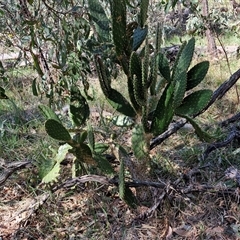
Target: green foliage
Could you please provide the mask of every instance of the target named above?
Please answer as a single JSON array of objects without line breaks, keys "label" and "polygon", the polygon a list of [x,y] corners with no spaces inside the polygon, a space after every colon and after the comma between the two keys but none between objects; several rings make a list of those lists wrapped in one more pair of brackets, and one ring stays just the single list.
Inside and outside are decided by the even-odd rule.
[{"label": "green foliage", "polygon": [[[95,143],[95,140],[92,127],[88,124],[88,130],[77,130],[75,135],[72,137],[69,131],[64,127],[59,119],[54,119],[51,117],[56,117],[55,113],[48,107],[44,106],[40,106],[40,109],[47,118],[49,118],[45,123],[45,129],[49,136],[55,139],[67,143],[68,149],[62,155],[62,146],[60,146],[59,151],[61,154],[55,158],[62,159],[57,161],[56,162],[51,170],[48,165],[46,168],[42,167],[42,171],[46,172],[49,171],[45,178],[48,179],[43,181],[47,182],[54,181],[59,174],[61,161],[63,160],[68,152],[73,154],[75,157],[73,163],[72,171],[73,177],[81,173],[81,168],[82,170],[86,169],[85,164],[88,166],[97,166],[101,171],[107,174],[111,174],[115,172],[110,164],[102,155],[108,148],[108,145],[99,143]],[[88,139],[88,144],[84,142]],[[83,114],[84,117],[84,111]],[[66,146],[66,144],[63,145]]]},{"label": "green foliage", "polygon": [[[32,81],[32,91],[35,96],[45,95],[50,101],[49,107],[42,105],[38,107],[46,118],[45,129],[48,135],[62,144],[59,148],[54,161],[46,159],[41,168],[42,182],[47,183],[57,180],[60,174],[61,163],[68,153],[73,154],[72,169],[72,178],[96,169],[105,174],[118,175],[119,196],[131,206],[135,206],[137,202],[135,196],[125,182],[127,174],[137,178],[144,176],[148,177],[147,167],[150,160],[150,139],[162,133],[168,128],[175,115],[185,117],[193,126],[201,139],[208,140],[208,136],[195,122],[192,118],[206,106],[213,93],[209,90],[204,89],[193,92],[193,89],[201,83],[205,77],[209,67],[209,63],[205,61],[198,64],[189,69],[193,57],[195,42],[193,38],[183,44],[172,67],[161,50],[162,27],[159,23],[156,30],[155,45],[149,44],[148,39],[149,28],[147,24],[149,0],[139,1],[139,11],[134,19],[129,17],[127,10],[133,8],[127,0],[111,0],[107,2],[96,0],[87,0],[87,7],[73,6],[67,1],[59,3],[52,10],[43,1],[41,10],[36,7],[33,1],[29,1],[29,6],[30,19],[21,19],[18,31],[20,37],[21,49],[27,49],[32,56],[34,67],[40,78]],[[133,154],[131,159],[123,144],[97,142],[95,136],[95,129],[89,120],[90,112],[88,101],[92,99],[88,92],[89,88],[88,75],[91,71],[94,61],[102,91],[112,107],[122,115],[112,117],[111,122],[117,126],[131,131],[131,150]],[[122,69],[127,79],[128,97],[121,90],[113,89],[112,78],[116,77],[117,69]],[[70,103],[70,121],[66,123],[52,110],[66,102]],[[109,149],[109,144],[120,165],[120,169],[117,173],[103,154]],[[0,98],[7,98],[4,89],[0,87]],[[3,78],[4,72],[2,64],[0,64],[0,77]],[[177,1],[168,1],[167,7],[174,6]],[[41,11],[48,13],[49,18],[44,18]],[[106,8],[110,3],[110,17]],[[68,12],[67,16],[60,14],[55,14]],[[154,104],[149,103],[154,99]],[[49,47],[45,53],[45,47]],[[12,24],[15,29],[16,24]],[[114,150],[111,145],[115,145]]]},{"label": "green foliage", "polygon": [[102,41],[108,41],[110,40],[109,29],[109,21],[102,6],[99,2],[98,0],[88,0],[90,15],[91,13],[91,17],[94,22],[96,27],[96,31],[99,36],[99,37],[101,40]]},{"label": "green foliage", "polygon": [[[155,48],[148,43],[146,22],[147,18],[148,1],[141,1],[137,24],[132,22],[128,24],[126,19],[126,9],[124,5],[124,1],[119,2],[118,7],[115,1],[111,1],[111,11],[113,39],[116,52],[116,56],[121,67],[126,75],[128,84],[128,91],[130,102],[119,92],[111,87],[111,75],[107,69],[104,59],[97,56],[95,57],[97,70],[101,88],[111,105],[120,113],[130,117],[134,117],[135,125],[132,131],[132,143],[131,147],[135,158],[137,160],[136,171],[143,171],[140,165],[145,166],[149,160],[149,145],[151,137],[161,134],[168,128],[175,115],[184,117],[189,121],[193,122],[192,117],[201,111],[208,103],[212,95],[212,91],[205,89],[189,93],[188,91],[199,85],[205,77],[209,67],[209,63],[205,61],[196,65],[189,70],[190,65],[194,54],[195,42],[194,37],[188,41],[183,43],[172,68],[167,59],[160,49],[161,41],[161,26],[157,25],[157,30]],[[126,189],[123,182],[124,176],[124,162],[121,162],[121,158],[118,151],[115,155],[120,162],[119,185],[120,196],[123,197],[126,193]],[[196,133],[200,136],[202,140],[208,140],[203,130],[195,123]],[[155,104],[149,105],[154,96]],[[147,176],[147,168],[145,173],[138,173]],[[138,51],[143,43],[145,43],[143,47]],[[129,44],[132,44],[132,48],[129,48]],[[134,172],[133,168],[128,170]],[[148,120],[151,114],[151,121]],[[118,125],[123,127],[123,124]]]},{"label": "green foliage", "polygon": [[39,105],[38,107],[39,109],[42,113],[46,119],[52,119],[59,122],[60,124],[61,122],[59,118],[55,112],[49,107],[44,105]]},{"label": "green foliage", "polygon": [[117,0],[111,0],[110,2],[111,8],[112,28],[113,39],[115,47],[117,57],[121,62],[123,59],[125,54],[129,51],[129,47],[128,42],[126,30],[127,28],[127,23],[126,16],[127,18],[126,11],[126,1],[124,0],[119,1]]},{"label": "green foliage", "polygon": [[187,85],[186,90],[189,90],[197,86],[205,77],[208,71],[209,67],[209,63],[208,61],[204,61],[197,64],[187,72]]},{"label": "green foliage", "polygon": [[145,0],[140,2],[140,6],[139,21],[140,27],[142,27],[143,28],[147,19],[148,10],[149,0]]},{"label": "green foliage", "polygon": [[189,116],[193,116],[199,112],[207,105],[210,100],[212,96],[212,92],[213,91],[204,89],[202,90],[196,91],[190,94],[186,97],[184,99],[181,105],[177,108],[176,109],[175,113],[180,116],[188,115]]},{"label": "green foliage", "polygon": [[65,142],[70,142],[72,140],[70,135],[66,128],[60,123],[57,121],[53,119],[48,119],[45,124],[45,128],[48,134],[48,135],[57,140],[59,140]]},{"label": "green foliage", "polygon": [[66,155],[71,148],[71,146],[67,144],[63,144],[65,145],[60,146],[56,155],[53,161],[46,159],[44,162],[44,166],[42,165],[40,166],[41,172],[42,176],[43,174],[42,182],[45,183],[50,183],[54,181],[56,181],[60,174],[60,165],[63,160],[64,160]]}]

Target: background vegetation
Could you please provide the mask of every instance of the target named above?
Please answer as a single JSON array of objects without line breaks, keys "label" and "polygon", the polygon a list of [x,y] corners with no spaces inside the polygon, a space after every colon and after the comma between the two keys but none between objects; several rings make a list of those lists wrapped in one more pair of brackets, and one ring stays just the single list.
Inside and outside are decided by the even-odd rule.
[{"label": "background vegetation", "polygon": [[5,239],[188,239],[238,239],[240,234],[239,217],[239,125],[239,109],[238,80],[240,76],[239,43],[239,20],[240,5],[234,1],[182,1],[102,1],[98,0],[78,1],[22,1],[0,1],[1,11],[0,118],[0,133],[1,173],[0,177],[1,199],[0,235]]}]

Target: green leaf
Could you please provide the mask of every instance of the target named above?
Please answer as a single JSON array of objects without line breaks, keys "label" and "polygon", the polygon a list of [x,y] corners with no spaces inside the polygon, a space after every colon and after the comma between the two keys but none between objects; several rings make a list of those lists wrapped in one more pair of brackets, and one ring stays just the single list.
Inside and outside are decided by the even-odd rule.
[{"label": "green leaf", "polygon": [[207,89],[203,89],[192,93],[186,97],[184,99],[181,105],[176,109],[175,113],[178,115],[185,115],[192,116],[198,113],[207,105],[210,100],[212,96],[212,91]]},{"label": "green leaf", "polygon": [[48,174],[46,174],[46,175],[42,180],[43,183],[49,183],[53,181],[56,181],[60,174],[59,171],[60,173],[60,164],[58,163],[56,163]]},{"label": "green leaf", "polygon": [[189,90],[197,86],[205,77],[208,71],[209,67],[209,61],[204,61],[197,64],[192,68],[188,71],[187,76],[187,86],[186,90]]},{"label": "green leaf", "polygon": [[141,60],[136,52],[132,52],[130,59],[130,72],[133,85],[133,93],[130,94],[133,94],[136,101],[140,106],[144,105],[146,102],[144,96],[144,88],[142,80],[143,78],[143,67],[141,61]]},{"label": "green leaf", "polygon": [[[42,157],[39,161],[37,166],[38,172],[39,177],[42,179],[48,174],[49,174],[51,170],[52,170],[56,163],[55,163],[54,159],[50,158],[49,159],[47,158]],[[55,178],[59,175],[54,175],[56,176],[53,176],[51,177]],[[54,172],[57,173],[57,171],[55,168]],[[60,171],[60,168],[59,169]],[[45,179],[44,180],[45,182]]]},{"label": "green leaf", "polygon": [[43,105],[39,105],[38,107],[39,109],[42,113],[46,119],[53,119],[59,122],[60,124],[61,122],[61,121],[57,115],[50,107]]},{"label": "green leaf", "polygon": [[45,123],[45,128],[48,135],[57,140],[63,141],[66,142],[71,142],[72,140],[70,135],[66,128],[58,121],[53,119],[48,119]]}]

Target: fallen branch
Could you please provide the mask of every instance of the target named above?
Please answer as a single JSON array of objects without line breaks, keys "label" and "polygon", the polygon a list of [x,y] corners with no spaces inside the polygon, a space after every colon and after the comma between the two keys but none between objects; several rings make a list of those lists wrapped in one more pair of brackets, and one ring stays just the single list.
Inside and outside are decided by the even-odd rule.
[{"label": "fallen branch", "polygon": [[231,143],[234,139],[239,139],[240,137],[240,129],[239,129],[235,127],[230,131],[230,132],[228,136],[225,141],[217,142],[213,143],[207,147],[207,148],[204,152],[202,156],[202,159],[205,160],[211,152],[217,149],[222,148],[226,146]]},{"label": "fallen branch", "polygon": [[12,174],[18,170],[23,168],[29,165],[32,165],[31,161],[23,161],[7,163],[3,160],[5,159],[0,159],[0,167],[4,169],[3,170],[0,175],[0,185],[2,185]]},{"label": "fallen branch", "polygon": [[240,120],[240,112],[236,114],[230,118],[223,121],[218,124],[220,127],[225,127],[232,123],[233,123]]},{"label": "fallen branch", "polygon": [[[240,77],[240,69],[233,73],[229,79],[222,84],[221,84],[219,88],[215,90],[213,94],[211,99],[206,107],[200,112],[193,116],[196,117],[198,116],[207,110],[215,101],[221,99],[231,87],[233,87]],[[182,119],[172,124],[172,126],[166,131],[164,133],[153,139],[150,145],[150,149],[152,149],[159,145],[160,144],[166,139],[176,132],[182,127],[186,124],[187,121]]]}]

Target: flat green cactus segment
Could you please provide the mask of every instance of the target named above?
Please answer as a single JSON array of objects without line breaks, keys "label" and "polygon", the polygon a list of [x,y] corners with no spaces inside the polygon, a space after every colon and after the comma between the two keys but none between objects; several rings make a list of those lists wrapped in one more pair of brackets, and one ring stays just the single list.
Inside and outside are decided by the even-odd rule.
[{"label": "flat green cactus segment", "polygon": [[81,94],[80,90],[76,87],[72,87],[71,89],[70,108],[71,117],[73,121],[76,126],[80,126],[84,124],[89,116],[90,112],[88,104],[86,100]]},{"label": "flat green cactus segment", "polygon": [[179,106],[180,106],[184,97],[186,89],[187,81],[187,73],[184,71],[179,73],[175,82],[174,89],[174,99],[173,108],[175,109]]},{"label": "flat green cactus segment", "polygon": [[155,48],[155,52],[156,56],[160,51],[160,49],[162,42],[162,33],[163,25],[162,23],[158,23],[156,29],[156,37]]},{"label": "flat green cactus segment", "polygon": [[141,106],[137,103],[134,92],[134,82],[133,84],[134,78],[130,76],[128,76],[128,83],[127,81],[128,89],[128,94],[132,105],[137,113],[140,113],[141,111]]},{"label": "flat green cactus segment", "polygon": [[148,10],[149,0],[141,0],[140,5],[140,13],[138,17],[139,17],[139,22],[141,27],[143,28],[146,22],[148,15],[147,16]]},{"label": "flat green cactus segment", "polygon": [[165,131],[168,127],[172,120],[174,115],[174,109],[173,107],[174,97],[173,93],[174,89],[174,85],[172,84],[168,84],[168,85],[164,90],[155,110],[153,116],[153,120],[151,126],[151,131],[154,135],[155,136],[159,135]]},{"label": "flat green cactus segment", "polygon": [[127,116],[131,117],[135,117],[136,115],[136,114],[133,108],[123,95],[116,90],[115,89],[111,89],[111,92],[109,94],[108,99],[107,99],[113,108],[119,112]]},{"label": "flat green cactus segment", "polygon": [[97,72],[98,75],[101,88],[105,96],[108,97],[109,93],[111,90],[111,80],[108,75],[107,72],[105,65],[104,65],[102,60],[99,56],[95,56],[95,61]]},{"label": "flat green cactus segment", "polygon": [[192,38],[185,44],[183,44],[177,56],[177,58],[173,67],[173,71],[172,76],[173,81],[176,81],[179,73],[187,71],[187,70],[189,67],[192,60],[193,55],[194,51],[195,44],[195,40],[196,39]]},{"label": "flat green cactus segment", "polygon": [[[156,95],[157,93],[156,87],[157,83],[158,73],[159,57],[158,56],[160,49],[162,41],[162,27],[158,22],[156,30],[156,40],[155,45],[154,56],[151,60],[150,66],[151,64],[150,73],[150,83],[151,81],[150,87],[150,91],[151,95]],[[167,63],[168,65],[168,60]],[[170,71],[169,74],[170,76]]]},{"label": "flat green cactus segment", "polygon": [[98,0],[88,0],[88,4],[91,16],[91,18],[95,23],[95,25],[97,32],[102,40],[104,41],[108,41],[110,39],[109,30],[109,21],[102,6],[99,2]]},{"label": "flat green cactus segment", "polygon": [[150,83],[148,78],[149,72],[150,59],[149,52],[150,51],[149,48],[148,39],[146,39],[145,44],[146,42],[144,50],[144,57],[142,63],[142,83],[144,90],[144,100],[146,101],[147,96],[146,95],[148,86],[150,86]]},{"label": "flat green cactus segment", "polygon": [[134,209],[137,208],[138,204],[137,198],[135,196],[132,191],[129,187],[125,186],[125,192],[124,199],[123,199],[128,205],[129,206]]},{"label": "flat green cactus segment", "polygon": [[121,57],[125,51],[128,45],[126,31],[126,25],[127,27],[126,20],[126,1],[124,0],[110,0],[111,9],[112,25],[112,29],[113,39],[116,50],[117,57]]},{"label": "flat green cactus segment", "polygon": [[48,135],[53,138],[60,141],[67,142],[71,142],[72,140],[70,135],[66,128],[59,122],[54,119],[48,119],[45,123],[45,128]]},{"label": "flat green cactus segment", "polygon": [[60,163],[64,160],[66,155],[68,152],[72,147],[70,145],[66,144],[60,146],[56,155],[54,159],[55,164],[54,164],[45,176],[43,177],[42,182],[45,183],[49,183],[53,181],[56,181],[58,176],[60,175]]},{"label": "flat green cactus segment", "polygon": [[209,61],[204,61],[197,64],[188,71],[187,76],[187,86],[186,90],[189,90],[197,86],[205,77],[208,71],[209,67]]},{"label": "flat green cactus segment", "polygon": [[110,174],[114,174],[115,172],[111,165],[107,160],[107,159],[103,157],[104,156],[98,154],[94,154],[93,157],[95,161],[96,162],[98,167],[103,173]]},{"label": "flat green cactus segment", "polygon": [[53,119],[59,122],[60,124],[61,122],[59,118],[55,112],[49,107],[45,105],[39,105],[38,107],[39,109],[42,113],[46,119]]},{"label": "flat green cactus segment", "polygon": [[157,57],[158,63],[158,69],[163,78],[167,80],[169,83],[171,80],[170,72],[171,72],[168,60],[164,54],[160,52]]},{"label": "flat green cactus segment", "polygon": [[42,155],[40,159],[38,159],[38,174],[41,180],[42,179],[53,169],[53,168],[56,163],[53,158],[44,158]]},{"label": "flat green cactus segment", "polygon": [[143,106],[146,102],[144,96],[144,89],[142,81],[142,79],[137,78],[137,76],[135,75],[132,77],[133,81],[133,91],[134,97],[136,101],[139,106]]},{"label": "flat green cactus segment", "polygon": [[148,160],[149,154],[149,142],[147,138],[147,134],[145,134],[144,128],[142,124],[139,124],[135,126],[132,132],[132,146],[134,155],[138,161],[146,161],[147,158]]},{"label": "flat green cactus segment", "polygon": [[130,67],[129,65],[131,77],[133,85],[133,89],[134,99],[137,103],[140,107],[141,106],[144,104],[144,90],[142,80],[142,65],[141,60],[137,53],[136,52],[132,52],[130,59]]},{"label": "flat green cactus segment", "polygon": [[215,137],[211,135],[202,129],[201,128],[192,118],[186,115],[184,116],[183,116],[193,127],[197,135],[201,141],[210,143],[214,141],[212,140],[215,140]]},{"label": "flat green cactus segment", "polygon": [[130,65],[129,63],[130,69],[130,73],[132,77],[133,77],[135,74],[137,78],[141,83],[142,75],[142,71],[141,60],[140,58],[136,52],[132,52],[130,59]]},{"label": "flat green cactus segment", "polygon": [[60,174],[60,164],[58,163],[56,163],[48,174],[46,174],[46,176],[42,179],[42,183],[49,183],[57,180],[57,176],[58,178]]},{"label": "flat green cactus segment", "polygon": [[175,111],[176,114],[181,116],[183,115],[192,116],[198,113],[207,105],[210,100],[212,96],[212,91],[207,89],[203,89],[192,93],[186,97],[184,98],[183,102]]},{"label": "flat green cactus segment", "polygon": [[147,35],[148,31],[148,27],[147,26],[143,28],[141,28],[138,26],[134,31],[133,36],[132,51],[136,51],[141,45],[145,39]]}]

